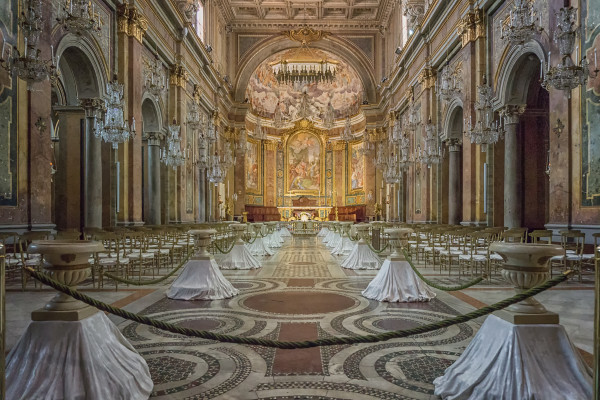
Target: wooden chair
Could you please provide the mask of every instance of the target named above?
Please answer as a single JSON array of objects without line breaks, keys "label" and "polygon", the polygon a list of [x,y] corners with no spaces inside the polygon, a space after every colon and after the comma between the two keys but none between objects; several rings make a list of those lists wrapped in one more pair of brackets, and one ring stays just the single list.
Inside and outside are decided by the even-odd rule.
[{"label": "wooden chair", "polygon": [[552,243],[553,231],[549,230],[535,230],[528,234],[531,239],[532,243],[543,244],[550,244]]}]

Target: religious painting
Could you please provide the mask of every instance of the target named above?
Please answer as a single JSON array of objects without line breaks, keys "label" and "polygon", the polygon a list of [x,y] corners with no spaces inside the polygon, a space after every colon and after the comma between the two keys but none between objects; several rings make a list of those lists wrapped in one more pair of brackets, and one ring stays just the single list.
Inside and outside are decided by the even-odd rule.
[{"label": "religious painting", "polygon": [[363,142],[358,143],[349,143],[348,156],[348,191],[352,193],[363,190],[364,186],[364,158],[361,152],[363,147]]},{"label": "religious painting", "polygon": [[[329,105],[334,108],[334,118],[340,119],[358,112],[363,100],[363,85],[355,70],[346,62],[327,52],[321,50],[311,49],[310,54],[299,54],[298,50],[294,49],[280,52],[270,57],[258,66],[250,78],[246,93],[246,97],[250,103],[254,112],[262,116],[273,119],[278,108],[284,121],[294,122],[308,115],[317,123],[322,123]],[[310,82],[278,82],[273,71],[273,64],[283,60],[293,60],[299,57],[305,57],[335,62],[336,68],[336,78],[330,81]],[[307,103],[304,99],[311,99]]]},{"label": "religious painting", "polygon": [[300,132],[291,137],[287,143],[287,169],[286,173],[287,181],[287,190],[290,192],[305,192],[318,193],[321,188],[320,184],[321,180],[321,144],[319,139],[316,135],[306,132]]},{"label": "religious painting", "polygon": [[248,138],[246,145],[245,170],[245,180],[246,190],[250,192],[257,193],[261,192],[261,153],[260,142],[252,139]]}]

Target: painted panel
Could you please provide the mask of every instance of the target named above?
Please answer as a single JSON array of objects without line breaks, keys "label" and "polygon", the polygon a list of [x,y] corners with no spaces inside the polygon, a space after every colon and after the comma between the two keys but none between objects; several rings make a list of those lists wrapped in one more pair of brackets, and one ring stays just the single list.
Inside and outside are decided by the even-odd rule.
[{"label": "painted panel", "polygon": [[262,166],[260,141],[256,141],[250,138],[248,138],[246,145],[245,170],[246,178],[245,180],[246,184],[246,191],[251,193],[260,194],[262,191]]},{"label": "painted panel", "polygon": [[362,142],[358,143],[350,143],[348,166],[349,164],[348,183],[348,192],[353,193],[364,190],[364,156],[360,153],[363,147],[363,143]]},{"label": "painted panel", "polygon": [[320,191],[321,175],[322,153],[321,144],[319,139],[316,135],[306,132],[300,132],[291,137],[287,143],[287,154],[286,175],[287,183],[286,187],[288,192],[318,194]]}]

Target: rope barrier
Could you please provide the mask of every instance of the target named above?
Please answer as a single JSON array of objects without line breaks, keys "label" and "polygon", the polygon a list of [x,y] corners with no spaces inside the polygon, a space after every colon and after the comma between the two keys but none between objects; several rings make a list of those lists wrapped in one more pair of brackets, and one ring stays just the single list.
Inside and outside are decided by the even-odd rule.
[{"label": "rope barrier", "polygon": [[402,251],[406,260],[412,269],[417,275],[423,281],[428,285],[434,288],[444,291],[457,291],[465,289],[475,285],[479,283],[484,280],[486,276],[479,277],[473,280],[462,285],[451,287],[447,287],[439,285],[424,277],[417,269],[413,264],[411,258],[408,254],[404,248]]},{"label": "rope barrier", "polygon": [[502,309],[536,295],[566,280],[575,271],[568,271],[535,287],[494,304],[471,312],[430,324],[406,330],[393,331],[372,335],[349,337],[340,337],[324,338],[310,341],[292,342],[228,335],[207,331],[202,331],[183,327],[126,311],[109,305],[92,298],[68,286],[56,281],[45,274],[37,272],[29,267],[25,267],[26,271],[33,277],[42,283],[71,296],[76,299],[101,310],[138,323],[155,327],[173,333],[215,341],[247,345],[253,345],[283,349],[302,349],[315,347],[341,345],[349,345],[363,343],[372,343],[407,337],[413,335],[422,334],[472,320]]},{"label": "rope barrier", "polygon": [[215,240],[213,243],[218,251],[223,254],[227,254],[231,252],[235,245],[236,241],[234,238],[234,240],[231,245],[231,246],[228,250],[224,251],[223,251]]},{"label": "rope barrier", "polygon": [[366,242],[369,247],[374,253],[379,254],[383,253],[389,246],[389,241],[382,249],[378,250],[374,249],[371,244],[367,239]]},{"label": "rope barrier", "polygon": [[162,276],[162,277],[147,281],[136,281],[123,278],[114,275],[107,272],[102,271],[102,275],[116,281],[130,285],[138,286],[153,285],[161,282],[167,279],[180,269],[189,259],[191,255],[189,253],[186,258],[175,268],[166,275]]}]

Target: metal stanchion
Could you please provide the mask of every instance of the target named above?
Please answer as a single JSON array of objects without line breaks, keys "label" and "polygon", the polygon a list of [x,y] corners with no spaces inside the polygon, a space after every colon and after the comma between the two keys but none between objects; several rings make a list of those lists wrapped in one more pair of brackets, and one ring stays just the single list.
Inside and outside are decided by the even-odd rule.
[{"label": "metal stanchion", "polygon": [[5,247],[0,243],[0,399],[4,399],[6,386],[5,385],[5,337],[6,331],[5,320],[6,322],[5,313]]}]

